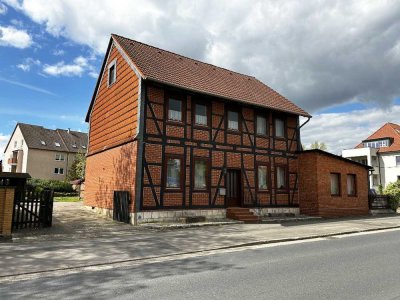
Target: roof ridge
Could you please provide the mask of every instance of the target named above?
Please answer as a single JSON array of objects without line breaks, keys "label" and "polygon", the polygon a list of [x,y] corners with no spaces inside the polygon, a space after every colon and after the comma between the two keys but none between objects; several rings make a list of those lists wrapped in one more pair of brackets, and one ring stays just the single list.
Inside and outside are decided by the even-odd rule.
[{"label": "roof ridge", "polygon": [[238,74],[239,75],[254,79],[258,79],[255,76],[242,73],[229,69],[222,67],[209,63],[196,59],[183,55],[167,50],[148,44],[135,40],[116,34],[111,34],[111,36],[115,36],[123,38],[140,44],[162,51],[193,61],[197,62],[213,67]]}]

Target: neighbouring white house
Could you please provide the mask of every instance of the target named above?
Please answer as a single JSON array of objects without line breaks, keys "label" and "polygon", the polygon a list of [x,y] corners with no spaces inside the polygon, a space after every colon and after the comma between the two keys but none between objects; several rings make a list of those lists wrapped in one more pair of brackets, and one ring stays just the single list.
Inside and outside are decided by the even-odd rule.
[{"label": "neighbouring white house", "polygon": [[88,137],[87,133],[78,132],[69,130],[57,129],[54,130],[45,128],[41,126],[18,123],[15,128],[5,149],[3,163],[3,172],[25,173],[29,173],[32,178],[47,179],[64,180],[67,178],[68,172],[75,159],[76,153],[82,153],[86,154],[87,150]]},{"label": "neighbouring white house", "polygon": [[400,125],[391,123],[387,123],[359,144],[354,149],[342,150],[342,156],[344,157],[373,167],[373,170],[370,176],[370,187],[377,190],[380,184],[385,187],[390,183],[400,180]]}]

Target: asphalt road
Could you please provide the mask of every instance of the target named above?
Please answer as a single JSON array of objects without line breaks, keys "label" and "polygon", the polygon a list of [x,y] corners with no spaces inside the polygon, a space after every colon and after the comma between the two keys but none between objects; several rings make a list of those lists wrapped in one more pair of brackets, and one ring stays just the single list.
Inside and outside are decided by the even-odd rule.
[{"label": "asphalt road", "polygon": [[107,269],[81,271],[73,274],[34,275],[29,279],[19,279],[15,281],[0,280],[0,299],[30,298],[57,299],[93,298],[100,299],[120,298],[127,299],[391,299],[400,298],[400,230],[360,235],[335,237],[299,243],[289,243],[271,246],[248,247],[243,249],[227,250],[212,254],[156,262],[114,267]]}]

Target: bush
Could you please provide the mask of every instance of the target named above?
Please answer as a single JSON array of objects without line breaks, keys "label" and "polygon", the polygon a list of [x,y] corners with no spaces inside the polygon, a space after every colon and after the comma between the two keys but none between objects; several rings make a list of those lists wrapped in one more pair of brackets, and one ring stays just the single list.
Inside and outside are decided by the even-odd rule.
[{"label": "bush", "polygon": [[398,181],[389,184],[384,191],[384,194],[390,196],[389,202],[391,209],[395,210],[396,211],[399,206],[400,200],[400,181]]},{"label": "bush", "polygon": [[74,191],[71,184],[69,182],[56,180],[33,179],[32,179],[29,179],[27,183],[27,187],[39,192],[45,189],[50,189],[54,191],[54,192],[67,193],[73,193]]}]

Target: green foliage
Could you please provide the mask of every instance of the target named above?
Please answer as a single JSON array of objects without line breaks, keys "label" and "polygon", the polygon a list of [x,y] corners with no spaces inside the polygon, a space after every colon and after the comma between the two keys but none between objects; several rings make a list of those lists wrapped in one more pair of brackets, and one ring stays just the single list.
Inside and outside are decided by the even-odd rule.
[{"label": "green foliage", "polygon": [[317,141],[313,142],[310,146],[310,149],[317,149],[325,151],[327,150],[327,147],[325,143]]},{"label": "green foliage", "polygon": [[27,187],[39,192],[45,189],[50,189],[54,191],[55,192],[70,193],[74,192],[72,186],[69,182],[56,180],[33,179],[29,179],[27,183]]},{"label": "green foliage", "polygon": [[383,189],[383,185],[381,184],[379,184],[378,189],[378,191],[379,195],[383,195],[384,193]]},{"label": "green foliage", "polygon": [[389,203],[392,209],[396,211],[399,206],[400,200],[400,181],[398,181],[388,184],[388,185],[384,191],[385,196],[386,195],[389,195],[390,197]]},{"label": "green foliage", "polygon": [[75,157],[75,159],[68,172],[67,179],[69,181],[70,181],[83,178],[84,176],[86,161],[86,157],[84,153],[77,153]]},{"label": "green foliage", "polygon": [[78,197],[54,197],[54,201],[59,202],[79,202],[80,200],[80,198]]}]

